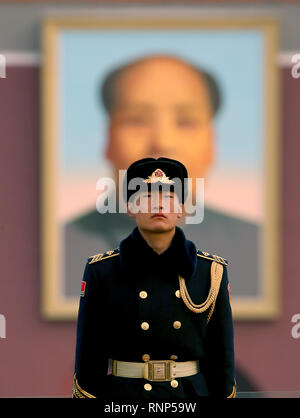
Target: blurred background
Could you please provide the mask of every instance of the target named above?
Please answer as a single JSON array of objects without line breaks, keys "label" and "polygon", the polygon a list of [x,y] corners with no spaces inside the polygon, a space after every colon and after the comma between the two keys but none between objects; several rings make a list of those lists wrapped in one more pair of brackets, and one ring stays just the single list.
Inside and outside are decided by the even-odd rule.
[{"label": "blurred background", "polygon": [[[280,199],[279,204],[274,210],[279,213],[277,243],[279,250],[274,263],[279,281],[279,312],[272,318],[235,319],[235,344],[238,375],[238,392],[285,394],[300,394],[300,368],[298,359],[300,346],[300,291],[298,246],[300,229],[299,213],[300,207],[300,194],[298,183],[300,85],[300,68],[296,67],[300,60],[300,1],[268,2],[253,1],[209,2],[153,2],[145,0],[137,2],[67,2],[60,1],[0,2],[0,83],[0,187],[1,192],[0,217],[0,254],[1,260],[0,285],[0,396],[71,396],[75,350],[76,320],[69,315],[48,318],[42,314],[42,246],[41,191],[43,164],[41,157],[42,131],[45,120],[45,90],[42,95],[42,68],[45,57],[42,41],[42,26],[46,17],[88,14],[124,19],[129,18],[138,19],[142,16],[155,20],[161,17],[231,18],[235,17],[274,18],[278,23],[279,39],[274,66],[279,74],[279,116],[275,122],[279,139],[279,178],[274,179]],[[84,155],[85,163],[81,168],[92,167],[88,183],[84,177],[79,177],[75,186],[70,155],[83,157],[82,150],[63,145],[62,155],[66,155],[67,175],[60,184],[62,200],[69,192],[67,201],[77,202],[73,206],[62,204],[59,219],[65,222],[79,218],[80,226],[90,225],[91,217],[83,219],[79,217],[92,206],[96,196],[93,178],[105,173],[112,173],[113,167],[103,158],[100,169],[93,169],[95,151],[104,153],[103,149],[93,151],[93,158],[89,161],[89,154]],[[260,161],[256,159],[257,166],[253,165],[241,181],[239,193],[247,186],[253,199],[246,203],[239,213],[235,212],[237,207],[230,198],[222,205],[222,199],[214,200],[220,177],[224,182],[222,187],[228,187],[225,174],[230,171],[226,165],[216,172],[208,198],[215,209],[240,216],[244,220],[256,222],[261,214],[258,185],[263,175]],[[91,119],[82,119],[89,127],[88,147],[105,127],[105,118],[92,110],[87,115],[94,117],[95,125],[91,124]],[[76,274],[79,285],[85,260],[96,242],[83,246],[86,250],[77,266],[71,250],[65,262],[73,266],[67,273],[71,276]],[[73,116],[81,109],[72,108],[72,102],[63,101],[65,117],[70,110],[69,125],[65,124],[62,129],[70,128],[71,138],[80,138]],[[81,89],[72,78],[77,74],[70,61],[68,72],[61,74],[68,76],[69,88]],[[105,240],[102,247],[98,242],[99,252],[114,248],[116,242]],[[224,72],[235,74],[229,55],[223,64]],[[49,245],[49,256],[44,252],[48,267],[52,268],[54,255]],[[221,139],[220,156],[226,155],[228,142]],[[130,160],[120,161],[115,157],[116,168],[125,168]],[[64,283],[66,294],[76,295],[77,284],[71,289]],[[83,200],[78,200],[76,185],[87,194]],[[120,224],[119,231],[121,236],[132,226]],[[250,122],[248,131],[250,139],[257,132]],[[261,120],[257,130],[260,136],[264,126]],[[70,231],[71,243],[78,225]],[[221,115],[218,124],[220,131],[224,128]],[[158,38],[155,43],[157,51],[162,44]],[[107,60],[101,65],[108,68],[111,64]],[[219,256],[228,256],[220,247]],[[250,96],[248,102],[255,103],[255,97]],[[257,264],[250,255],[250,265]],[[249,207],[255,198],[256,207]],[[94,54],[91,39],[90,54]],[[249,42],[248,57],[252,57]],[[257,153],[263,153],[263,149],[257,148]],[[84,98],[84,87],[80,97]],[[246,199],[250,196],[239,194]],[[59,283],[55,277],[53,283]]]}]

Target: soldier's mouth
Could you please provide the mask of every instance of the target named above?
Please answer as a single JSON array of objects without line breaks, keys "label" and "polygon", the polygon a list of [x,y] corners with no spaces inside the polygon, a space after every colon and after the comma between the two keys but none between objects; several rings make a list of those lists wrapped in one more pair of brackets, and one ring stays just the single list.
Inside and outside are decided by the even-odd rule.
[{"label": "soldier's mouth", "polygon": [[155,214],[151,216],[153,217],[151,218],[157,218],[155,217],[160,218],[166,218],[166,216],[162,214]]}]

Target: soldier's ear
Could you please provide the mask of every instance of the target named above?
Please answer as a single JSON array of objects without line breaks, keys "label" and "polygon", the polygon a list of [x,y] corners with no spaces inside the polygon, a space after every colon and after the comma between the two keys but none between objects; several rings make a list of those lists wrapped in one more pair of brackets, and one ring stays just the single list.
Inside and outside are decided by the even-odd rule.
[{"label": "soldier's ear", "polygon": [[126,206],[127,206],[127,212],[130,217],[134,218],[136,217],[136,213],[134,213],[133,208],[133,204],[132,202],[128,202]]},{"label": "soldier's ear", "polygon": [[180,219],[183,215],[183,206],[185,206],[181,203],[178,204],[180,205],[178,205],[180,209],[180,210],[177,214],[177,218]]}]

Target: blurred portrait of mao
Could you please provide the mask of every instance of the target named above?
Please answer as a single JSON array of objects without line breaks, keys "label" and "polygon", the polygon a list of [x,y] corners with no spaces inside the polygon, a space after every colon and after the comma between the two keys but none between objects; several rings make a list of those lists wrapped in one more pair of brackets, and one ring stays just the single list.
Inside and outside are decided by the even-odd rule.
[{"label": "blurred portrait of mao", "polygon": [[213,116],[218,110],[220,99],[218,88],[215,81],[210,75],[191,66],[177,58],[165,56],[152,56],[128,65],[111,73],[107,79],[102,91],[102,98],[110,118],[109,133],[109,138],[106,155],[114,168],[117,177],[118,170],[125,169],[134,161],[144,157],[155,157],[166,156],[180,161],[187,166],[190,178],[204,178],[213,161],[214,155],[214,145]]}]

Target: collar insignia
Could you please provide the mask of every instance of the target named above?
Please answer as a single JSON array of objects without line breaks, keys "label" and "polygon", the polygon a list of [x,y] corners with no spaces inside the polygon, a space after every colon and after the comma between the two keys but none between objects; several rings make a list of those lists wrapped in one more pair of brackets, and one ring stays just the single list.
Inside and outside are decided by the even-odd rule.
[{"label": "collar insignia", "polygon": [[148,179],[143,180],[143,182],[150,183],[155,183],[159,182],[167,184],[171,184],[175,182],[174,181],[169,179],[166,175],[162,170],[158,168],[150,175],[152,176],[148,176]]}]

